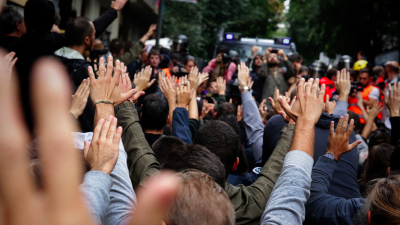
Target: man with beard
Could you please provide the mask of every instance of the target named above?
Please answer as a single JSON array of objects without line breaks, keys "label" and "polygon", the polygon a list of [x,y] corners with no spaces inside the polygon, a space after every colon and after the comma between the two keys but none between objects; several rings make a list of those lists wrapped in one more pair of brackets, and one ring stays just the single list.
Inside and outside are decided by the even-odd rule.
[{"label": "man with beard", "polygon": [[[288,90],[289,86],[288,88],[287,82],[290,77],[294,76],[295,72],[292,63],[290,62],[282,49],[278,49],[276,53],[272,53],[272,48],[268,48],[265,55],[264,62],[261,67],[260,71],[259,76],[261,80],[265,80],[264,82],[262,94],[262,99],[267,99],[274,96],[275,91],[277,88],[282,95]],[[280,56],[283,60],[283,64],[286,68],[286,72],[283,68],[278,68],[279,61],[278,56]],[[269,101],[267,101],[268,108],[272,108],[272,107]]]}]

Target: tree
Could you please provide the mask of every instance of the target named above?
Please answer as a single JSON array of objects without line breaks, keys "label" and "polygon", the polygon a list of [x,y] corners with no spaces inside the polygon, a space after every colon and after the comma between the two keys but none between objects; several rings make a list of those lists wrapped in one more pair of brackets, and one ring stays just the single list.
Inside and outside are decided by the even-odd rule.
[{"label": "tree", "polygon": [[290,25],[288,32],[294,42],[296,43],[297,49],[304,57],[306,62],[310,63],[318,57],[319,52],[326,52],[331,58],[336,54],[346,54],[350,55],[355,59],[358,52],[362,51],[367,57],[371,63],[376,55],[397,45],[398,47],[398,38],[400,17],[391,0],[379,0],[381,1],[368,0],[291,0],[288,14],[286,15],[287,21]]}]

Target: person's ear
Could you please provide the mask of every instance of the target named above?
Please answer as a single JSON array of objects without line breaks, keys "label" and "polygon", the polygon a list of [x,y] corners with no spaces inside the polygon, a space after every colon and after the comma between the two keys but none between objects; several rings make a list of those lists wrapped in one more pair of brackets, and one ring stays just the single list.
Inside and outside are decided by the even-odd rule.
[{"label": "person's ear", "polygon": [[237,156],[236,161],[233,165],[232,170],[232,171],[236,171],[239,164],[239,159]]},{"label": "person's ear", "polygon": [[391,174],[391,169],[392,168],[388,167],[388,171],[386,172],[388,172],[388,176],[392,175]]},{"label": "person's ear", "polygon": [[367,214],[367,225],[371,225],[372,223],[371,211],[369,210]]},{"label": "person's ear", "polygon": [[90,45],[90,37],[88,36],[86,37],[85,38],[84,42],[86,45]]},{"label": "person's ear", "polygon": [[21,24],[17,22],[16,23],[16,29],[20,31],[21,29]]}]

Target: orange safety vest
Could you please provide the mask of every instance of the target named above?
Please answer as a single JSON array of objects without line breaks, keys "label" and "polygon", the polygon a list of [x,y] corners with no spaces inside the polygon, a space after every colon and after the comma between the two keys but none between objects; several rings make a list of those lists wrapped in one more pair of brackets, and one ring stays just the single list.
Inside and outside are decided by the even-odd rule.
[{"label": "orange safety vest", "polygon": [[[363,88],[365,89],[361,92],[363,99],[368,101],[369,99],[369,95],[374,88],[376,88],[375,86],[371,85],[367,86],[369,87]],[[380,112],[377,117],[379,118],[377,119],[382,119],[382,112]],[[377,101],[381,101],[382,100],[381,98]]]},{"label": "orange safety vest", "polygon": [[363,124],[365,124],[365,119],[363,118],[361,109],[357,106],[357,98],[351,97],[349,97],[348,100],[349,105],[348,110],[353,112],[357,114],[358,116],[359,114],[360,122]]},{"label": "orange safety vest", "polygon": [[[171,73],[169,69],[168,68],[164,68],[161,70],[165,71],[166,75],[169,80],[171,79]],[[177,83],[179,83],[179,78],[177,78]]]}]

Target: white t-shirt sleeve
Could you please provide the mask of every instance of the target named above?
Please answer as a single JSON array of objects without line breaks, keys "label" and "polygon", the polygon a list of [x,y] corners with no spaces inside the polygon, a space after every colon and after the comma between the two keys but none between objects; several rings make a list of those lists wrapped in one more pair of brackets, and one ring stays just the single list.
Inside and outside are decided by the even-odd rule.
[{"label": "white t-shirt sleeve", "polygon": [[376,88],[373,88],[368,97],[371,98],[375,99],[375,100],[379,101],[380,93],[379,89],[375,87]]}]

